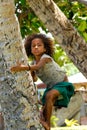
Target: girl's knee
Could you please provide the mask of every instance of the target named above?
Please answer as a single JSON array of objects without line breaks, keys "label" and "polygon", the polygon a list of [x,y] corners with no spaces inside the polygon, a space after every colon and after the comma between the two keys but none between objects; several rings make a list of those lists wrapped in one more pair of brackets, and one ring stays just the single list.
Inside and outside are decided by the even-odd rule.
[{"label": "girl's knee", "polygon": [[46,95],[46,100],[48,101],[49,99],[49,101],[54,99],[55,96],[54,93],[50,92],[49,91]]},{"label": "girl's knee", "polygon": [[46,99],[48,99],[52,98],[52,93],[50,92],[49,91],[46,95]]},{"label": "girl's knee", "polygon": [[53,90],[49,91],[46,95],[46,100],[56,100],[54,99],[58,98],[59,94],[60,95],[58,91],[56,90]]}]

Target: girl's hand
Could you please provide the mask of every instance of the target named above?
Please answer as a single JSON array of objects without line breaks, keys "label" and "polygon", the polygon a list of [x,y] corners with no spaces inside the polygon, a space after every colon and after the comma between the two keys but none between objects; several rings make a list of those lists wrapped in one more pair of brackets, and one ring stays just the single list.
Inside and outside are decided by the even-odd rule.
[{"label": "girl's hand", "polygon": [[9,69],[13,72],[17,72],[21,71],[22,67],[21,65],[17,65],[10,68],[12,69]]},{"label": "girl's hand", "polygon": [[24,65],[18,62],[17,61],[17,65],[12,67],[11,66],[11,70],[10,68],[11,72],[18,72],[22,71],[29,70],[29,66]]}]

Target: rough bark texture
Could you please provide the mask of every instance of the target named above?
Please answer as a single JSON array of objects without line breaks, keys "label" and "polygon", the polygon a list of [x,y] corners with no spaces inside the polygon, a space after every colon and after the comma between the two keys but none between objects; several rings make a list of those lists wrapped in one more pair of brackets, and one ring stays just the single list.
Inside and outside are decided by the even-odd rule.
[{"label": "rough bark texture", "polygon": [[[19,58],[20,62],[22,59],[27,59],[26,58],[24,54],[23,56],[22,47],[23,47],[22,40],[20,32],[19,25],[17,19],[15,15],[15,9],[14,0],[0,0],[0,104],[2,108],[2,112],[4,117],[5,125],[5,130],[36,130],[38,127],[38,130],[40,130],[41,127],[39,123],[38,117],[37,98],[36,94],[34,94],[34,87],[31,75],[27,72],[20,72],[13,74],[10,71],[10,67],[14,65]],[[27,61],[25,60],[25,64]]]},{"label": "rough bark texture", "polygon": [[76,30],[69,21],[66,17],[57,6],[53,1],[54,0],[36,0],[38,1],[34,0],[28,0],[29,4],[33,10],[40,19],[44,24],[53,35],[54,37],[58,42],[63,49],[71,60],[72,60],[75,65],[83,74],[87,79],[87,45],[83,39],[78,33]]}]

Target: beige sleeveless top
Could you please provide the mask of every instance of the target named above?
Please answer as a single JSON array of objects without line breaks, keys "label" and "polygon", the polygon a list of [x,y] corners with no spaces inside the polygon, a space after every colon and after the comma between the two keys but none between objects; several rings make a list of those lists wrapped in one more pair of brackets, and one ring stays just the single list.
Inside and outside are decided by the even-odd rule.
[{"label": "beige sleeveless top", "polygon": [[36,70],[36,75],[46,84],[48,88],[50,88],[54,85],[59,82],[62,82],[64,79],[66,74],[65,71],[63,71],[60,67],[53,59],[53,58],[46,54],[43,54],[41,58],[41,59],[44,58],[49,58],[53,61],[52,62],[47,63],[41,68],[37,71]]}]

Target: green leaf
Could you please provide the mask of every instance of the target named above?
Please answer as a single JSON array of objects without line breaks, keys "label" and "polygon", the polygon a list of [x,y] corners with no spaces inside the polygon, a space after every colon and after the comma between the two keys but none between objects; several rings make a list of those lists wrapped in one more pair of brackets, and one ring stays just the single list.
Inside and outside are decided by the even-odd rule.
[{"label": "green leaf", "polygon": [[78,29],[80,31],[85,31],[85,30],[87,26],[86,21],[82,21],[79,26]]},{"label": "green leaf", "polygon": [[85,32],[84,31],[83,35],[87,43],[87,33]]},{"label": "green leaf", "polygon": [[26,4],[26,0],[21,0],[21,4],[24,5]]}]

